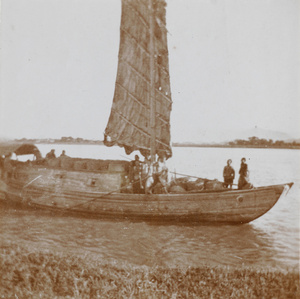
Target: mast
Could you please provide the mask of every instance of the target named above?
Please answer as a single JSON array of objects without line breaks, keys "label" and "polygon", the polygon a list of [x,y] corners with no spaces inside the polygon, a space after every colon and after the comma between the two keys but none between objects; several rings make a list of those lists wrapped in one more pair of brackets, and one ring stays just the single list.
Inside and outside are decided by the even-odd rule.
[{"label": "mast", "polygon": [[155,161],[156,149],[156,128],[155,113],[156,109],[155,96],[155,91],[154,82],[155,78],[154,69],[154,28],[153,5],[152,0],[149,0],[150,20],[150,118],[151,136],[150,147],[151,163],[152,165]]}]

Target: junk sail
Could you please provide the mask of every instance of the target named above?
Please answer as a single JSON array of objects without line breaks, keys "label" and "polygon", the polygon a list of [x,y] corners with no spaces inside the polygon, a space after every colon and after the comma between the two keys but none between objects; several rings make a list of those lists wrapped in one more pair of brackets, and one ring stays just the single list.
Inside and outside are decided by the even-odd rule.
[{"label": "junk sail", "polygon": [[120,32],[120,43],[118,68],[113,101],[111,112],[104,136],[104,144],[108,146],[117,145],[124,148],[127,154],[139,149],[143,157],[155,154],[168,158],[172,156],[170,141],[170,114],[172,105],[170,85],[166,22],[166,0],[122,0],[122,10]]}]

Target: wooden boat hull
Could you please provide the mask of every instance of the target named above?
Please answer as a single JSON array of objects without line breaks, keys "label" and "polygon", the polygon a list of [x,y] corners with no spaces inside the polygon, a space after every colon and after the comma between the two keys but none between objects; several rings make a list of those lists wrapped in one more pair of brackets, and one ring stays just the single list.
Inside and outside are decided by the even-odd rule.
[{"label": "wooden boat hull", "polygon": [[49,186],[37,183],[38,179],[29,185],[17,179],[13,179],[8,182],[1,181],[0,186],[0,198],[2,203],[11,204],[33,208],[46,210],[61,214],[75,214],[83,216],[116,219],[125,219],[160,222],[189,223],[201,223],[205,222],[214,223],[232,223],[236,224],[247,223],[261,216],[271,209],[279,199],[281,195],[287,192],[293,183],[263,187],[246,190],[216,191],[210,191],[193,193],[171,194],[135,194],[93,191],[91,186],[78,190],[61,181],[64,177],[62,176],[59,183]]}]

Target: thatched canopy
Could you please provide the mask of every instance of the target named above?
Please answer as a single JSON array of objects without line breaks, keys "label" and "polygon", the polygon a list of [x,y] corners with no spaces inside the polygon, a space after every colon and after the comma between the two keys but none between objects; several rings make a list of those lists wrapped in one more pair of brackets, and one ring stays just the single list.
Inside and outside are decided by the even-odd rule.
[{"label": "thatched canopy", "polygon": [[22,155],[35,154],[40,152],[37,147],[33,144],[25,143],[27,144],[18,143],[14,143],[7,142],[3,143],[0,143],[0,155],[6,155],[10,153],[14,153],[17,155]]}]

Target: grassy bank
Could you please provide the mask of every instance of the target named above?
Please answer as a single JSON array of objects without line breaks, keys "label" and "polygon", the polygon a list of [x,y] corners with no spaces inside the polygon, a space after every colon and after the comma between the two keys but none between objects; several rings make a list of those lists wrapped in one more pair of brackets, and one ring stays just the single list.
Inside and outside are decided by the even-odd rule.
[{"label": "grassy bank", "polygon": [[300,298],[299,283],[299,273],[246,268],[212,267],[207,266],[184,268],[169,268],[138,266],[133,266],[128,264],[108,263],[87,257],[71,255],[60,253],[54,254],[50,252],[37,250],[33,252],[17,246],[10,246],[5,248],[0,248],[0,298],[142,298],[282,298]]}]

